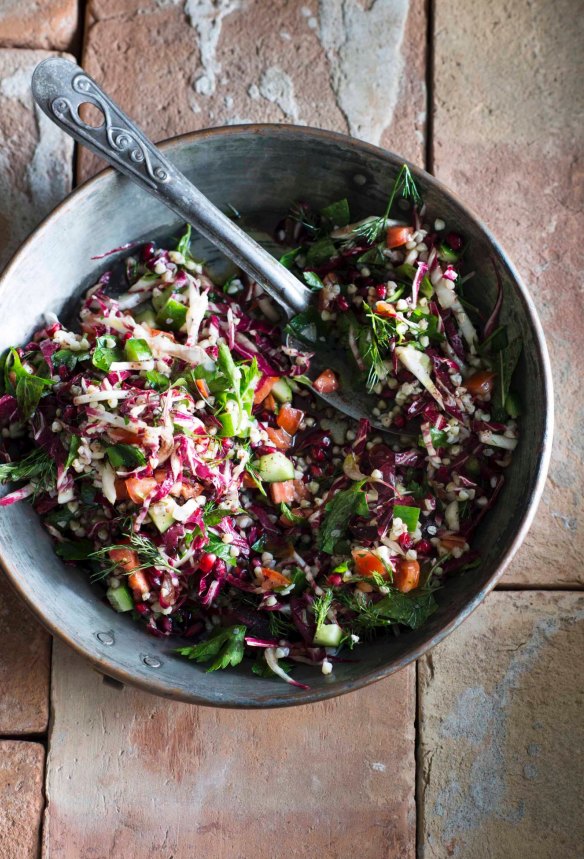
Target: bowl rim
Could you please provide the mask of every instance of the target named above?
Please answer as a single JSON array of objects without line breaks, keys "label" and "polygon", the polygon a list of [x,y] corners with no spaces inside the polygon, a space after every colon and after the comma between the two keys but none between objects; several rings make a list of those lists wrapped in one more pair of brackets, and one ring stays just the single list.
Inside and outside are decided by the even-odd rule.
[{"label": "bowl rim", "polygon": [[[193,142],[235,135],[289,137],[310,137],[326,143],[333,143],[373,155],[393,165],[407,163],[416,178],[452,200],[469,221],[474,222],[506,267],[513,280],[532,328],[538,359],[543,371],[543,437],[533,488],[513,539],[494,572],[483,586],[456,616],[428,639],[410,648],[392,663],[365,672],[358,677],[339,682],[333,686],[306,690],[294,690],[294,694],[284,699],[277,695],[264,695],[245,704],[214,700],[173,688],[160,674],[149,678],[135,677],[132,672],[110,663],[106,654],[92,653],[61,629],[32,602],[21,586],[17,569],[13,570],[0,549],[0,564],[13,588],[44,627],[92,664],[99,673],[156,695],[202,706],[242,709],[259,709],[308,704],[343,695],[369,685],[400,670],[421,657],[444,639],[474,612],[502,577],[525,538],[533,522],[544,488],[550,463],[554,428],[554,403],[551,364],[543,330],[534,302],[519,273],[500,243],[478,215],[439,179],[394,152],[342,133],[309,126],[269,123],[250,123],[205,128],[167,138],[156,144],[167,156]],[[0,293],[24,253],[51,224],[54,218],[75,205],[115,174],[120,175],[114,168],[107,167],[73,189],[35,228],[19,246],[0,275]]]}]

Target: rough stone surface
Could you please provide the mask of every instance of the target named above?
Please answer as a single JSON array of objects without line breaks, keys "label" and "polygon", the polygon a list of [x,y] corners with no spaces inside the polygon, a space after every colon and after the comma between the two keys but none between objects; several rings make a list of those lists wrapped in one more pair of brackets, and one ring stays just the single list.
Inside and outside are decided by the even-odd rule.
[{"label": "rough stone surface", "polygon": [[0,734],[16,734],[39,733],[47,729],[48,717],[50,663],[50,637],[30,614],[21,601],[14,593],[3,573],[0,573],[0,628],[2,632],[2,647],[0,653]]},{"label": "rough stone surface", "polygon": [[231,711],[176,704],[127,688],[120,691],[103,684],[101,678],[61,643],[55,642],[52,696],[54,719],[51,731],[47,789],[48,810],[44,828],[45,856],[63,859],[110,859],[134,856],[144,859],[192,859],[193,855],[222,859],[305,859],[343,857],[410,859],[415,849],[414,770],[415,671],[413,666],[363,691],[308,707],[259,712]]},{"label": "rough stone surface", "polygon": [[473,206],[494,231],[518,267],[539,309],[552,359],[555,384],[557,425],[550,479],[532,532],[507,574],[506,582],[559,585],[584,582],[584,526],[580,515],[584,454],[584,437],[582,433],[584,356],[579,347],[584,318],[581,268],[584,197],[582,115],[584,108],[584,52],[584,16],[576,14],[572,0],[513,3],[501,0],[482,5],[480,16],[472,3],[440,0],[436,3],[434,154],[435,173]]},{"label": "rough stone surface", "polygon": [[62,50],[70,48],[76,29],[78,18],[78,0],[0,0],[0,47],[35,48]]},{"label": "rough stone surface", "polygon": [[42,745],[36,743],[4,740],[0,742],[0,859],[34,859],[38,856],[40,828],[44,802],[43,797],[43,780],[45,751]]},{"label": "rough stone surface", "polygon": [[425,859],[452,857],[480,859],[506,859],[529,856],[533,859],[582,856],[584,826],[581,811],[581,787],[584,779],[582,714],[584,677],[580,655],[584,644],[584,594],[550,592],[493,593],[471,619],[419,663],[419,709],[418,810],[419,856]]},{"label": "rough stone surface", "polygon": [[71,188],[73,142],[52,123],[33,103],[30,87],[31,76],[36,65],[51,54],[44,51],[5,49],[0,51],[0,270],[28,234],[62,199]]},{"label": "rough stone surface", "polygon": [[[89,0],[83,65],[155,140],[209,126],[253,122],[284,122],[311,125],[349,133],[394,150],[422,165],[423,161],[425,126],[425,49],[426,21],[424,0],[380,0],[365,3],[354,0],[309,0],[303,4],[290,0],[146,0]],[[88,152],[80,151],[80,173],[85,179],[104,165]]]}]

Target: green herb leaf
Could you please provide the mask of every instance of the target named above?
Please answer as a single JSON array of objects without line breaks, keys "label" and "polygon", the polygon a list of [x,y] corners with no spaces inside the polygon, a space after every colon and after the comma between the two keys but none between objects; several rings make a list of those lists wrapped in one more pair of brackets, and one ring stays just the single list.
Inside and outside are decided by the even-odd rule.
[{"label": "green herb leaf", "polygon": [[51,358],[53,366],[57,369],[61,366],[64,366],[71,371],[75,368],[78,362],[87,359],[89,354],[88,352],[80,352],[64,349],[54,352]]},{"label": "green herb leaf", "polygon": [[[262,657],[252,665],[252,672],[256,675],[263,678],[272,678],[277,677]],[[281,668],[288,674],[292,671],[294,666],[293,663],[283,660],[279,660],[278,663]]]},{"label": "green herb leaf", "polygon": [[326,505],[326,513],[321,525],[318,536],[319,549],[329,554],[334,553],[336,543],[345,535],[351,519],[356,515],[366,516],[369,512],[365,494],[362,488],[364,480],[349,488],[337,493],[333,499]]},{"label": "green herb leaf", "polygon": [[205,553],[210,554],[215,554],[217,558],[221,559],[230,565],[234,565],[236,563],[236,559],[230,554],[231,544],[224,543],[220,537],[212,533],[208,533],[208,541],[204,548]]},{"label": "green herb leaf", "polygon": [[[53,380],[29,373],[24,367],[16,349],[10,348],[4,367],[6,390],[13,390],[16,397],[21,415],[24,420],[28,420],[34,413],[45,389],[55,384]],[[12,383],[12,374],[15,378],[16,384]]]},{"label": "green herb leaf", "polygon": [[238,625],[230,627],[218,629],[206,640],[194,645],[178,648],[176,652],[185,657],[198,663],[203,663],[214,660],[206,671],[212,671],[236,666],[242,661],[244,654],[246,626]]},{"label": "green herb leaf", "polygon": [[170,379],[163,374],[155,370],[150,370],[145,373],[148,384],[149,387],[159,391],[166,391],[170,385]]},{"label": "green herb leaf", "polygon": [[321,279],[318,275],[311,271],[304,271],[303,276],[306,283],[310,286],[313,291],[321,290],[324,286],[324,285]]},{"label": "green herb leaf", "polygon": [[176,251],[182,254],[187,260],[190,256],[190,249],[192,228],[190,224],[188,224],[184,233],[179,240],[176,247]]},{"label": "green herb leaf", "polygon": [[92,355],[92,362],[93,366],[102,371],[108,374],[111,364],[115,361],[119,361],[123,360],[123,355],[119,349],[110,347],[106,344],[112,339],[111,336],[102,336],[97,338],[96,343],[96,347]]},{"label": "green herb leaf", "polygon": [[421,512],[420,508],[412,506],[400,505],[394,505],[394,518],[399,518],[407,527],[409,533],[413,533],[416,529],[418,525],[419,517]]},{"label": "green herb leaf", "polygon": [[344,198],[327,206],[321,210],[321,214],[324,219],[328,221],[333,228],[347,226],[350,222],[350,210],[348,200]]},{"label": "green herb leaf", "polygon": [[233,515],[233,511],[227,508],[213,507],[211,502],[205,509],[203,513],[203,521],[207,527],[213,527],[223,520],[225,517]]},{"label": "green herb leaf", "polygon": [[35,450],[19,462],[0,463],[0,483],[26,481],[34,480],[41,489],[45,491],[53,487],[55,482],[56,473],[54,460],[40,448]]},{"label": "green herb leaf", "polygon": [[93,551],[93,544],[91,540],[87,539],[82,539],[75,541],[69,541],[58,544],[56,548],[57,555],[66,561],[81,561],[89,559]]},{"label": "green herb leaf", "polygon": [[438,608],[432,590],[414,590],[404,594],[397,590],[392,589],[383,599],[374,604],[376,613],[381,617],[403,624],[413,629],[419,628]]},{"label": "green herb leaf", "polygon": [[113,468],[117,469],[119,468],[133,469],[146,465],[146,456],[138,446],[129,444],[115,444],[107,447],[105,452]]},{"label": "green herb leaf", "polygon": [[81,438],[76,435],[72,435],[70,440],[69,449],[67,457],[65,464],[65,471],[69,468],[76,457],[79,447],[81,443]]},{"label": "green herb leaf", "polygon": [[309,268],[315,268],[328,263],[330,259],[337,256],[337,251],[331,239],[329,237],[320,239],[310,246],[306,255],[306,266]]},{"label": "green herb leaf", "polygon": [[522,351],[523,345],[521,338],[516,338],[509,342],[507,346],[498,353],[495,366],[497,371],[497,381],[493,400],[496,407],[501,410],[505,411],[505,403],[510,389],[511,381]]},{"label": "green herb leaf", "polygon": [[321,596],[316,597],[312,605],[312,609],[314,613],[316,622],[316,632],[328,621],[327,615],[331,607],[333,599],[333,592],[330,588],[325,590]]},{"label": "green herb leaf", "polygon": [[290,319],[284,329],[285,333],[291,334],[305,343],[312,344],[316,341],[322,330],[322,322],[319,314],[316,309],[311,307]]},{"label": "green herb leaf", "polygon": [[306,518],[300,515],[294,514],[290,509],[285,503],[281,503],[280,508],[282,514],[286,520],[294,524],[306,524]]},{"label": "green herb leaf", "polygon": [[289,270],[293,268],[296,258],[302,249],[299,247],[285,253],[281,256],[279,260],[280,264]]}]

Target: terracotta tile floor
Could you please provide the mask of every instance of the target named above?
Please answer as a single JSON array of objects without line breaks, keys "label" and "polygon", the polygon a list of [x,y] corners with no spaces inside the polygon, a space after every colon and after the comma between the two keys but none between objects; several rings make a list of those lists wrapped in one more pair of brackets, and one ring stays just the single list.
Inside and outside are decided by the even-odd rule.
[{"label": "terracotta tile floor", "polygon": [[[500,237],[530,288],[547,332],[554,366],[559,420],[550,478],[532,531],[498,591],[462,627],[416,666],[368,689],[325,704],[282,712],[238,713],[171,704],[130,689],[113,690],[60,643],[54,643],[50,672],[50,640],[0,580],[0,613],[4,645],[0,654],[0,859],[144,859],[191,859],[275,859],[318,855],[332,859],[374,859],[417,856],[499,859],[583,856],[584,833],[581,814],[584,609],[584,547],[580,509],[583,472],[581,332],[583,26],[571,0],[535,0],[529,3],[395,0],[87,0],[81,22],[75,0],[28,0],[0,2],[0,265],[72,185],[72,145],[33,111],[28,89],[31,71],[48,50],[69,50],[156,139],[211,125],[254,121],[302,123],[340,130],[390,148],[437,174],[473,206]],[[100,169],[93,157],[81,151],[76,167],[79,180]]]}]

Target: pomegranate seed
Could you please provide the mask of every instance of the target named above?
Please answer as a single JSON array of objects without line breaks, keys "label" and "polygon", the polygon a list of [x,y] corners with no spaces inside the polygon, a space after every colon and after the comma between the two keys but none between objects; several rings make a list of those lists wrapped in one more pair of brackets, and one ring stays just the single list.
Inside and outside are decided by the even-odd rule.
[{"label": "pomegranate seed", "polygon": [[311,465],[310,468],[310,473],[312,477],[321,477],[323,473],[323,469],[319,466],[315,465]]},{"label": "pomegranate seed", "polygon": [[393,422],[396,427],[399,428],[403,428],[405,425],[406,421],[403,415],[398,414],[393,418]]},{"label": "pomegranate seed", "polygon": [[461,249],[463,245],[463,240],[461,236],[456,233],[452,232],[446,236],[446,242],[453,250],[457,251]]},{"label": "pomegranate seed", "polygon": [[332,442],[332,441],[331,437],[325,436],[324,435],[320,442],[320,446],[327,448],[331,446]]},{"label": "pomegranate seed", "polygon": [[199,567],[203,572],[204,574],[208,574],[213,568],[217,560],[217,556],[212,553],[207,554],[203,554],[199,560]]},{"label": "pomegranate seed", "polygon": [[142,603],[137,603],[134,607],[137,613],[144,617],[148,617],[150,613],[150,608],[146,605]]},{"label": "pomegranate seed", "polygon": [[342,576],[339,574],[332,574],[328,576],[328,582],[332,587],[336,587],[341,585],[342,583]]},{"label": "pomegranate seed", "polygon": [[402,549],[406,551],[412,548],[414,541],[409,533],[407,532],[400,535],[397,542],[398,542]]},{"label": "pomegranate seed", "polygon": [[431,543],[427,540],[424,539],[419,541],[416,545],[416,551],[420,554],[427,555],[431,554],[433,548]]},{"label": "pomegranate seed", "polygon": [[324,462],[327,457],[325,450],[318,448],[312,448],[311,453],[311,457],[317,462]]},{"label": "pomegranate seed", "polygon": [[142,260],[147,263],[152,257],[154,253],[155,249],[154,244],[150,242],[145,245],[142,249],[141,254]]},{"label": "pomegranate seed", "polygon": [[382,284],[375,286],[376,297],[381,300],[385,298],[387,294],[387,289],[386,285]]},{"label": "pomegranate seed", "polygon": [[232,438],[227,437],[222,439],[222,443],[224,451],[225,450],[229,450],[233,447],[234,443]]},{"label": "pomegranate seed", "polygon": [[346,312],[349,308],[349,304],[347,300],[344,296],[341,295],[337,297],[336,303],[337,307],[340,312]]}]

